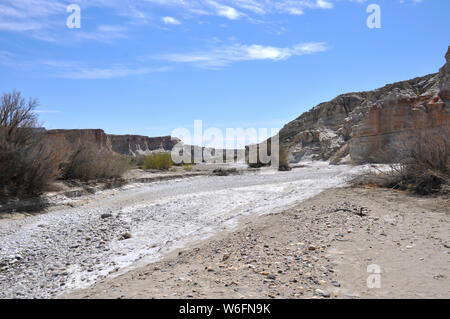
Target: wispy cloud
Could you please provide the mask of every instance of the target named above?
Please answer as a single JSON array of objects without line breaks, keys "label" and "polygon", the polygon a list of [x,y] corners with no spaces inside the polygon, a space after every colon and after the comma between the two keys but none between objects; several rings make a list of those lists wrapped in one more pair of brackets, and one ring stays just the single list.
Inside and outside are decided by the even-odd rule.
[{"label": "wispy cloud", "polygon": [[33,112],[40,114],[50,114],[59,113],[62,111],[58,110],[36,110]]},{"label": "wispy cloud", "polygon": [[327,49],[325,43],[319,42],[312,42],[310,43],[298,44],[289,48],[281,48],[272,46],[235,44],[228,46],[218,48],[205,52],[182,53],[176,54],[166,54],[160,57],[161,59],[172,62],[193,64],[200,67],[207,68],[220,68],[228,65],[234,62],[257,60],[265,60],[276,61],[285,60],[294,56],[298,56],[326,51]]},{"label": "wispy cloud", "polygon": [[4,65],[11,68],[20,69],[24,71],[32,72],[38,69],[46,74],[47,76],[52,77],[77,80],[80,79],[92,80],[97,79],[103,79],[103,80],[143,75],[161,72],[165,72],[173,70],[173,66],[149,66],[144,64],[134,65],[116,64],[108,66],[96,66],[78,61],[64,60],[38,60],[36,61],[24,60],[6,51],[0,51],[0,65]]},{"label": "wispy cloud", "polygon": [[115,25],[100,25],[94,31],[90,32],[83,32],[83,31],[75,33],[77,39],[82,40],[90,40],[100,42],[110,42],[116,39],[126,38],[128,29],[126,27]]},{"label": "wispy cloud", "polygon": [[[136,27],[146,24],[150,21],[154,24],[160,23],[168,25],[182,24],[184,19],[190,19],[200,16],[214,16],[233,21],[246,19],[251,22],[269,19],[272,14],[302,15],[309,10],[328,10],[334,8],[340,2],[346,1],[363,3],[367,0],[266,0],[262,1],[252,0],[2,0],[0,7],[0,31],[19,32],[44,41],[52,41],[64,39],[65,21],[68,15],[66,11],[67,5],[74,3],[79,4],[84,12],[92,8],[108,9],[108,12],[125,19],[123,24]],[[93,31],[72,32],[71,36],[79,39],[106,42],[126,37],[126,32],[122,30],[111,31],[103,30],[98,29]],[[172,10],[172,14],[165,16],[156,16],[155,7],[162,7],[168,12]],[[396,0],[403,3],[419,3],[423,0]]]},{"label": "wispy cloud", "polygon": [[57,77],[71,79],[110,79],[127,77],[132,76],[144,75],[159,72],[164,72],[172,70],[172,67],[163,67],[155,68],[143,67],[139,67],[133,68],[125,66],[115,66],[108,68],[87,68],[83,67],[72,71],[62,72],[56,75]]}]

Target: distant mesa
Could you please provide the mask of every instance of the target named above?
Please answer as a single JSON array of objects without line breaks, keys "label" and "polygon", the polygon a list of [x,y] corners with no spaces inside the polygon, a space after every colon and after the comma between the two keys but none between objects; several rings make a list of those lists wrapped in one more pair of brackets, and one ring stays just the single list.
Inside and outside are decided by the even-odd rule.
[{"label": "distant mesa", "polygon": [[171,151],[172,149],[180,140],[177,138],[169,136],[157,137],[151,137],[136,135],[115,135],[107,134],[101,129],[70,129],[66,130],[60,129],[55,130],[47,130],[47,137],[59,143],[63,144],[69,155],[80,145],[87,144],[92,144],[98,147],[98,148],[124,155],[135,156],[141,154],[148,154],[154,151]]}]

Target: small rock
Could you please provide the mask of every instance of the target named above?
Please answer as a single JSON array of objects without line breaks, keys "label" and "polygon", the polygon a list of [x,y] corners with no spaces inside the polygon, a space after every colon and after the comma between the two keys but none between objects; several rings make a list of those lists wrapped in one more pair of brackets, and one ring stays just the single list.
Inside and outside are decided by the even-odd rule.
[{"label": "small rock", "polygon": [[272,274],[268,274],[266,278],[270,280],[275,280],[276,279],[276,275]]},{"label": "small rock", "polygon": [[102,214],[101,217],[102,219],[111,218],[112,216],[112,214],[108,213],[106,214]]},{"label": "small rock", "polygon": [[124,233],[123,235],[122,233],[121,240],[124,240],[132,238],[132,235],[129,233]]},{"label": "small rock", "polygon": [[330,296],[330,294],[320,289],[316,289],[314,293],[316,295],[321,296],[325,298],[329,298]]},{"label": "small rock", "polygon": [[333,281],[331,282],[333,286],[337,287],[341,287],[340,283],[337,282],[337,281]]}]

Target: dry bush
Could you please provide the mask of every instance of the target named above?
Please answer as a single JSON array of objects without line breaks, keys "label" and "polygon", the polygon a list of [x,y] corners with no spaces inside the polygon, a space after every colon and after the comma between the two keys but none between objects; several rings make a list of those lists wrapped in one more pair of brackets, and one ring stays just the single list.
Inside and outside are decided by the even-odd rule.
[{"label": "dry bush", "polygon": [[93,144],[86,144],[84,145],[80,145],[70,158],[68,163],[65,164],[63,171],[63,177],[66,179],[78,179],[84,181],[113,178],[119,178],[129,169],[129,160],[124,156],[113,153],[108,150],[100,148]]},{"label": "dry bush", "polygon": [[139,167],[144,167],[142,166],[146,163],[145,162],[147,156],[142,154],[140,154],[135,157],[136,165]]},{"label": "dry bush", "polygon": [[279,154],[279,171],[289,171],[292,169],[289,164],[288,158],[288,154],[287,150],[283,147],[280,147]]},{"label": "dry bush", "polygon": [[[259,168],[272,165],[271,164],[271,162],[265,163],[262,162],[260,157],[260,153],[269,156],[271,156],[272,147],[271,146],[271,138],[269,138],[264,144],[264,142],[259,144],[253,145],[252,146],[252,147],[247,146],[246,149],[246,157],[245,155],[246,162],[249,168]],[[254,152],[256,152],[256,159],[254,158],[255,156]]]},{"label": "dry bush", "polygon": [[396,173],[401,179],[398,187],[403,188],[413,188],[417,193],[427,195],[439,191],[441,185],[448,184],[450,180],[450,126],[445,126],[434,130],[428,130],[414,134],[411,139],[405,139],[403,146],[400,152],[401,156],[401,163]]},{"label": "dry bush", "polygon": [[39,128],[37,117],[34,111],[38,104],[36,100],[25,101],[20,92],[15,91],[8,94],[3,94],[0,109],[0,197],[6,198],[13,197],[25,198],[41,194],[58,175],[59,171],[58,166],[61,159],[61,155],[53,143],[45,139],[45,131]]},{"label": "dry bush", "polygon": [[155,153],[148,156],[147,157],[144,164],[143,169],[147,170],[150,169],[162,170],[166,170],[170,169],[173,165],[172,156],[171,158],[171,153],[167,152],[163,152],[165,153]]},{"label": "dry bush", "polygon": [[450,126],[445,126],[437,128],[425,130],[406,135],[404,135],[399,143],[397,143],[396,156],[398,163],[397,165],[391,165],[391,169],[387,172],[371,173],[359,177],[353,181],[353,184],[359,185],[364,184],[373,184],[378,186],[404,190],[408,189],[422,195],[432,194],[440,191],[441,186],[450,184]]},{"label": "dry bush", "polygon": [[146,156],[147,155],[139,154],[135,156],[128,156],[129,160],[129,164],[131,168],[142,168],[145,162]]},{"label": "dry bush", "polygon": [[[271,166],[271,161],[268,163],[262,163],[260,159],[260,151],[261,151],[269,156],[273,155],[272,154],[271,139],[267,139],[267,145],[261,150],[260,149],[261,146],[258,144],[256,148],[257,156],[256,162],[250,163],[250,155],[246,153],[246,159],[248,167],[253,168],[260,168],[266,166]],[[279,148],[279,156],[278,171],[289,171],[292,169],[289,164],[288,157],[288,153],[286,148],[280,145]],[[247,149],[247,153],[251,150]]]},{"label": "dry bush", "polygon": [[226,168],[222,168],[214,169],[212,173],[218,176],[228,176],[232,174],[232,175],[236,175],[240,174],[236,167],[233,167],[228,169]]}]

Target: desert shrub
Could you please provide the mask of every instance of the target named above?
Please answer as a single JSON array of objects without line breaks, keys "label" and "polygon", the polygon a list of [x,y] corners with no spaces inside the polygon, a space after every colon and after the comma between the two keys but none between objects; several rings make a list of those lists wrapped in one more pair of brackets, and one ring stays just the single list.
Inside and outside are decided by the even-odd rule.
[{"label": "desert shrub", "polygon": [[38,104],[37,100],[30,99],[27,103],[20,92],[14,91],[10,93],[2,95],[0,110],[0,197],[17,197],[21,198],[39,195],[55,180],[59,173],[59,163],[61,159],[60,149],[52,142],[45,138],[45,131],[39,128],[37,116],[34,111]]},{"label": "desert shrub", "polygon": [[279,154],[279,171],[290,171],[291,169],[290,164],[289,166],[288,155],[287,151],[284,147],[280,147]]},{"label": "desert shrub", "polygon": [[142,154],[140,154],[135,157],[136,165],[139,167],[144,167],[142,166],[146,163],[145,162],[147,156]]},{"label": "desert shrub", "polygon": [[135,156],[128,156],[129,160],[129,164],[130,168],[142,168],[145,162],[146,156],[147,155],[139,154]]},{"label": "desert shrub", "polygon": [[173,166],[173,162],[171,156],[171,154],[167,152],[163,152],[165,153],[155,153],[147,156],[145,162],[143,166],[143,169],[152,169],[163,170],[167,170]]},{"label": "desert shrub", "polygon": [[[290,165],[289,165],[287,149],[283,146],[279,146],[279,160],[278,167],[279,171],[290,171],[291,169]],[[249,154],[246,155],[246,159],[248,167],[253,168],[260,168],[266,166],[270,166],[272,162],[266,163],[262,163],[260,159],[260,145],[257,145],[256,149],[257,153],[257,159],[254,163],[250,162],[250,158]],[[271,142],[270,138],[267,142],[267,146],[263,146],[265,147],[265,149],[261,150],[269,156],[271,156]]]},{"label": "desert shrub", "polygon": [[398,164],[391,165],[390,170],[386,172],[370,173],[359,177],[353,181],[353,184],[359,185],[364,184],[371,184],[382,187],[386,187],[405,190],[411,190],[419,194],[426,195],[438,192],[443,184],[450,184],[450,126],[444,126],[433,130],[429,129],[411,134],[405,135],[397,145],[396,155]]},{"label": "desert shrub", "polygon": [[68,162],[64,165],[63,176],[66,179],[78,179],[84,181],[100,179],[117,178],[121,177],[129,167],[129,159],[123,156],[113,153],[109,150],[100,148],[93,144],[87,144],[83,145],[80,145],[77,150],[73,153]]},{"label": "desert shrub", "polygon": [[220,168],[216,169],[213,170],[213,174],[217,175],[218,176],[228,176],[231,174],[235,175],[236,174],[240,174],[236,167],[233,167],[228,169],[224,168]]},{"label": "desert shrub", "polygon": [[[260,158],[260,153],[265,154],[269,156],[271,155],[271,140],[269,137],[266,144],[262,143],[256,145],[256,148],[252,147],[246,147],[246,162],[249,168],[260,168],[266,166],[270,166],[271,163],[263,163]],[[255,154],[251,154],[252,152],[256,152],[256,161],[254,158]]]},{"label": "desert shrub", "polygon": [[193,167],[191,164],[185,164],[184,163],[183,168],[185,171],[190,171],[188,172],[192,171]]}]

